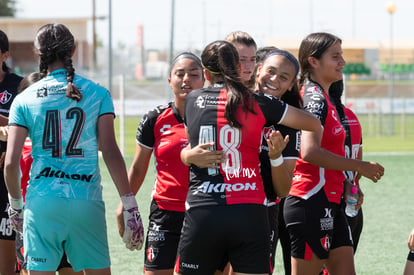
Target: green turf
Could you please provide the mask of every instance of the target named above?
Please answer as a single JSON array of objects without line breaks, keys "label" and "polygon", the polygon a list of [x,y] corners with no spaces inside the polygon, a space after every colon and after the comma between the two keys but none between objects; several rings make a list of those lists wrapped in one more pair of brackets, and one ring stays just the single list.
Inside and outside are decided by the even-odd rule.
[{"label": "green turf", "polygon": [[[412,203],[414,192],[414,187],[411,180],[411,172],[414,167],[414,153],[401,155],[395,154],[375,154],[369,153],[365,155],[366,160],[380,162],[386,169],[385,175],[378,184],[365,179],[361,179],[361,185],[365,194],[363,209],[365,222],[364,227],[356,257],[356,267],[358,275],[402,274],[403,269],[408,252],[407,243],[408,234],[414,226],[414,213],[412,209]],[[144,251],[137,251],[131,252],[125,248],[118,234],[115,219],[115,212],[119,199],[105,167],[101,161],[104,190],[104,198],[106,202],[108,231],[113,274],[142,274]],[[154,170],[152,165],[142,188],[137,196],[140,210],[144,218],[144,224],[146,229],[148,224],[148,212],[150,200],[150,195],[154,180]],[[280,247],[278,247],[276,263],[275,274],[283,274]],[[128,156],[126,160],[128,168],[133,157]]]},{"label": "green turf", "polygon": [[[414,167],[414,116],[408,116],[403,119],[398,116],[394,117],[394,132],[391,136],[386,132],[387,116],[382,121],[382,128],[378,126],[378,118],[359,115],[363,127],[365,160],[376,161],[382,164],[386,170],[385,177],[377,184],[364,179],[361,182],[365,197],[363,208],[365,223],[356,257],[356,267],[358,275],[402,274],[403,269],[408,251],[407,244],[408,234],[414,226],[414,213],[412,209],[414,190],[412,183],[411,171]],[[104,198],[106,203],[108,231],[113,274],[127,275],[142,274],[144,251],[137,251],[131,252],[125,248],[118,234],[115,218],[115,211],[119,201],[119,197],[111,181],[106,168],[101,160],[101,169],[104,188]],[[150,196],[154,181],[154,169],[151,163],[146,179],[137,197],[140,209],[143,216],[145,228],[147,228]],[[134,155],[136,128],[141,118],[135,117],[127,117],[125,121],[126,137],[125,159],[128,169]],[[278,246],[275,273],[279,275],[284,274],[280,252],[280,248]],[[115,127],[119,126],[118,119]],[[403,127],[401,121],[405,122]]]},{"label": "green turf", "polygon": [[[387,116],[378,117],[380,116],[357,115],[363,127],[363,134],[364,152],[414,152],[414,115],[407,115],[405,116],[395,115],[393,121],[394,128],[392,136],[389,133],[388,128],[391,119]],[[135,150],[135,136],[140,117],[126,117],[125,122],[125,155],[133,155]],[[119,128],[119,119],[115,119],[116,129]],[[119,140],[119,131],[117,130],[116,134]]]}]

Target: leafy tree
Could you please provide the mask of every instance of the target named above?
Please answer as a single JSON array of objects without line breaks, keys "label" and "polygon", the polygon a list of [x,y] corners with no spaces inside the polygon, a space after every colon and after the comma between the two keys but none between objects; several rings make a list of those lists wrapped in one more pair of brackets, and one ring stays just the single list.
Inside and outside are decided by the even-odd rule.
[{"label": "leafy tree", "polygon": [[11,16],[13,17],[16,11],[15,4],[16,4],[16,0],[0,0],[0,17],[5,16]]}]

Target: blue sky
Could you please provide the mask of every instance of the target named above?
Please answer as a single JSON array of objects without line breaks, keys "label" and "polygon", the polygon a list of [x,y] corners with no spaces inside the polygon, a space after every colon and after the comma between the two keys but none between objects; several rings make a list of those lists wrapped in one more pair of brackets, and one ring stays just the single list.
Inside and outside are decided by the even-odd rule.
[{"label": "blue sky", "polygon": [[[175,49],[201,48],[207,43],[217,39],[221,39],[228,33],[235,30],[242,30],[251,34],[261,47],[265,42],[266,38],[302,38],[312,31],[328,31],[340,36],[343,40],[349,38],[363,38],[375,41],[390,39],[390,16],[385,8],[389,1],[377,0],[175,0]],[[113,45],[120,43],[131,45],[136,41],[137,26],[141,23],[144,27],[144,41],[146,48],[153,48],[164,49],[169,47],[171,14],[171,0],[112,0],[112,13]],[[92,0],[17,0],[17,17],[30,18],[89,17],[92,13]],[[414,0],[396,0],[397,9],[392,17],[394,39],[414,39],[414,16]],[[106,45],[108,38],[108,19],[97,22],[97,34]],[[109,0],[96,0],[96,15],[101,16],[107,16],[109,8]]]}]

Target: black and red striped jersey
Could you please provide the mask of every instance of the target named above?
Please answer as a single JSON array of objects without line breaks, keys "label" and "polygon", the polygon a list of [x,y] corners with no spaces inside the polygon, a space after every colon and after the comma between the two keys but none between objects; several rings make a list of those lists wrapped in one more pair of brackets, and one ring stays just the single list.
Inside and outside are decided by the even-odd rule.
[{"label": "black and red striped jersey", "polygon": [[266,199],[263,183],[260,173],[260,163],[259,156],[261,149],[263,132],[263,128],[277,124],[282,121],[287,110],[287,105],[283,102],[270,96],[253,94],[254,101],[253,106],[255,114],[243,110],[241,106],[236,111],[237,120],[242,124],[241,128],[230,127],[225,117],[225,108],[227,100],[227,92],[223,85],[216,85],[212,87],[196,90],[187,96],[185,111],[185,122],[189,137],[189,142],[192,147],[202,143],[215,141],[215,149],[223,151],[226,157],[226,161],[220,165],[219,169],[200,168],[194,165],[190,166],[190,179],[186,208],[198,206],[254,203],[255,204],[266,204]]},{"label": "black and red striped jersey", "polygon": [[[345,153],[346,157],[356,159],[358,158],[359,152],[362,146],[362,131],[360,123],[357,117],[353,111],[347,107],[343,106],[344,113],[345,117],[342,123],[347,133],[347,137],[345,140]],[[355,174],[355,171],[344,171],[346,177],[350,182],[354,182]],[[355,182],[357,184],[359,182]]]},{"label": "black and red striped jersey", "polygon": [[[324,128],[323,135],[321,143],[321,147],[333,153],[341,156],[345,156],[344,148],[345,132],[338,118],[335,107],[331,103],[326,93],[317,83],[307,80],[302,88],[301,92],[304,104],[304,109],[311,113],[320,120]],[[315,194],[323,187],[329,201],[336,203],[340,202],[343,191],[343,182],[345,179],[343,172],[338,170],[332,170],[310,164],[299,157],[296,163],[291,189],[289,194],[295,196],[307,199]]]},{"label": "black and red striped jersey", "polygon": [[180,158],[180,151],[188,145],[183,120],[172,102],[158,107],[146,113],[143,117],[138,127],[136,141],[142,146],[152,150],[155,158],[156,180],[152,193],[152,197],[157,203],[160,209],[183,212],[185,209],[185,201],[188,189],[188,166],[184,165]]}]

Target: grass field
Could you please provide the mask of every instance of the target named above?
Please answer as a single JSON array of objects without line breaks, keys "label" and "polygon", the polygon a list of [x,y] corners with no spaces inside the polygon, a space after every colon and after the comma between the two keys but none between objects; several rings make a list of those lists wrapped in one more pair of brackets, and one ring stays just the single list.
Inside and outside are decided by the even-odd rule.
[{"label": "grass field", "polygon": [[[355,259],[356,263],[357,274],[368,275],[379,275],[402,274],[406,257],[408,253],[407,242],[408,234],[414,226],[414,215],[413,208],[414,186],[411,181],[412,179],[411,172],[414,168],[414,134],[412,128],[410,133],[404,137],[398,133],[394,136],[364,136],[365,159],[381,163],[386,169],[385,175],[378,184],[365,179],[361,179],[361,185],[365,194],[363,209],[364,213],[364,227],[359,246]],[[127,250],[118,234],[115,217],[116,208],[119,202],[119,197],[105,167],[101,160],[102,183],[104,187],[104,198],[106,203],[108,232],[113,274],[120,275],[127,275],[142,274],[144,251],[137,251],[131,252]],[[154,169],[151,165],[142,188],[138,194],[137,198],[146,228],[148,224],[148,214],[151,190],[154,182]],[[125,160],[128,168],[131,162],[135,146],[135,132],[139,118],[127,118],[126,123],[126,147]],[[280,248],[278,246],[276,264],[274,275],[284,274],[280,252]],[[412,120],[410,125],[414,125]]]}]

